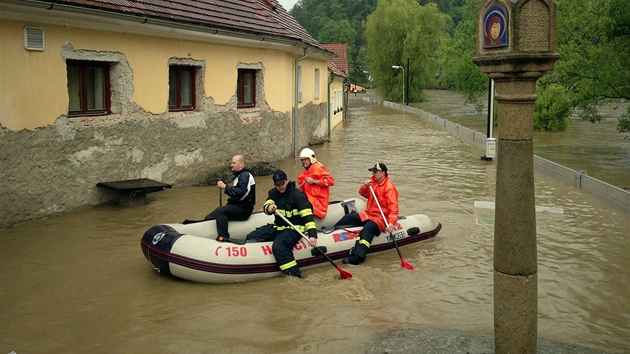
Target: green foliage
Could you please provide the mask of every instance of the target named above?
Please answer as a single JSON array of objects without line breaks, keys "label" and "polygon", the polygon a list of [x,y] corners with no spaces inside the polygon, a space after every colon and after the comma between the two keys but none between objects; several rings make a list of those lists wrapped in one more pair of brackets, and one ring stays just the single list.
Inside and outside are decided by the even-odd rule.
[{"label": "green foliage", "polygon": [[[618,123],[617,130],[620,132],[630,132],[630,104],[627,108],[626,114],[623,116],[619,118]],[[630,139],[630,136],[626,136],[625,139]]]},{"label": "green foliage", "polygon": [[443,42],[438,52],[439,61],[441,68],[441,74],[438,78],[441,87],[453,90],[460,93],[466,98],[466,102],[474,105],[479,112],[483,109],[487,95],[488,87],[488,76],[480,73],[477,66],[472,62],[472,58],[476,55],[476,10],[483,0],[467,0],[465,5],[462,9],[462,18],[455,30],[454,36]]},{"label": "green foliage", "polygon": [[[554,0],[557,6],[556,42],[558,51],[562,57],[556,64],[553,72],[543,80],[539,80],[539,85],[544,82],[544,87],[538,87],[540,100],[556,97],[568,100],[571,111],[576,111],[584,119],[594,122],[601,120],[597,106],[626,102],[630,101],[630,6],[627,6],[627,0]],[[487,85],[487,78],[480,74],[471,60],[476,54],[476,12],[483,0],[467,0],[462,10],[462,19],[457,26],[453,39],[445,42],[439,52],[442,73],[440,85],[464,94],[468,102],[476,103],[478,107],[486,97]],[[552,105],[548,102],[537,103],[539,118],[537,129],[560,130],[567,127],[565,118],[567,102]],[[630,115],[627,111],[619,120],[617,128],[618,132],[630,132]],[[552,90],[548,94],[544,90]],[[551,114],[559,115],[552,118]]]},{"label": "green foliage", "polygon": [[570,116],[572,109],[570,100],[563,86],[556,84],[551,84],[547,87],[543,88],[543,84],[539,84],[536,89],[538,96],[534,106],[534,129],[538,131],[564,131],[570,123]]},{"label": "green foliage", "polygon": [[[602,118],[597,109],[599,105],[630,101],[630,8],[625,0],[557,0],[557,34],[558,51],[562,56],[562,60],[556,63],[552,79],[566,87],[573,106],[583,119],[593,122],[599,122]],[[617,130],[621,132],[630,132],[626,123],[630,116],[626,113],[618,123]]]},{"label": "green foliage", "polygon": [[363,58],[359,54],[366,45],[363,33],[363,23],[367,17],[376,7],[378,0],[300,0],[291,11],[294,18],[315,38],[321,43],[346,43],[347,56],[349,70],[353,71],[355,66],[359,66],[363,69],[368,70],[367,58]]},{"label": "green foliage", "polygon": [[421,100],[422,89],[435,84],[435,73],[438,67],[436,52],[440,43],[447,35],[446,31],[450,18],[446,15],[439,12],[435,4],[428,4],[422,7],[414,0],[380,0],[376,9],[368,18],[365,28],[365,33],[370,61],[370,70],[380,96],[389,100],[402,101],[403,70],[392,69],[393,64],[404,67],[404,75],[410,89],[408,101]]},{"label": "green foliage", "polygon": [[[351,81],[357,80],[360,85],[367,85],[368,75],[362,76],[362,71],[372,71],[372,66],[367,55],[367,40],[364,34],[366,19],[376,8],[378,0],[300,0],[290,11],[294,18],[315,38],[321,43],[345,43],[347,47],[347,58],[351,77]],[[423,5],[434,3],[439,10],[452,16],[453,20],[448,20],[447,31],[452,32],[461,16],[460,6],[466,0],[413,0],[412,3],[419,3]],[[405,67],[405,75],[407,70],[405,63],[398,63]],[[348,30],[348,24],[353,31]],[[411,81],[411,88],[415,87]],[[339,22],[345,24],[335,24]]]}]

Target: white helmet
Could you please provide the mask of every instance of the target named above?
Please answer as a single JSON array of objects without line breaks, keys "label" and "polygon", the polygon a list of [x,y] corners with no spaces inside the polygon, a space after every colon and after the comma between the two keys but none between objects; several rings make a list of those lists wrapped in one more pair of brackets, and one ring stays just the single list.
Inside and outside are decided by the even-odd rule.
[{"label": "white helmet", "polygon": [[302,159],[309,158],[311,163],[313,163],[317,162],[314,151],[308,148],[304,148],[300,153],[299,158]]}]

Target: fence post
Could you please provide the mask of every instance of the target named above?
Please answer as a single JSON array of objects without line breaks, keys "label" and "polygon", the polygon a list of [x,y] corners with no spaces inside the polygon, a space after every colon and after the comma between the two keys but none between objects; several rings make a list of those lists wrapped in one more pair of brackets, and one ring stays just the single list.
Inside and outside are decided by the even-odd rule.
[{"label": "fence post", "polygon": [[577,170],[576,173],[576,187],[580,189],[582,188],[582,177],[586,175],[587,177],[587,171],[583,170]]}]

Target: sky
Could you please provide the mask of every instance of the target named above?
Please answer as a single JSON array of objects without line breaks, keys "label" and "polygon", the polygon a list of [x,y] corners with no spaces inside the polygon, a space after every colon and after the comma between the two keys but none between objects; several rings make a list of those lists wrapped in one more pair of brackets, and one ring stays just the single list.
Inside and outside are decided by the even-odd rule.
[{"label": "sky", "polygon": [[284,8],[288,11],[290,11],[294,5],[299,1],[297,0],[278,0],[278,1],[282,6]]}]

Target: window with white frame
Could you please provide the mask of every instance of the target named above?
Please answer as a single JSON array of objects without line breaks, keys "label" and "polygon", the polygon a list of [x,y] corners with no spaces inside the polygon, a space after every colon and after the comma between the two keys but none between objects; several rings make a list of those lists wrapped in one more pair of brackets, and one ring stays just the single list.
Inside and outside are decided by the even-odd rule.
[{"label": "window with white frame", "polygon": [[302,101],[302,67],[300,66],[298,66],[297,71],[297,76],[298,94],[298,102],[301,103]]},{"label": "window with white frame", "polygon": [[319,100],[320,98],[320,71],[319,69],[315,69],[314,78],[314,98],[315,100]]}]

